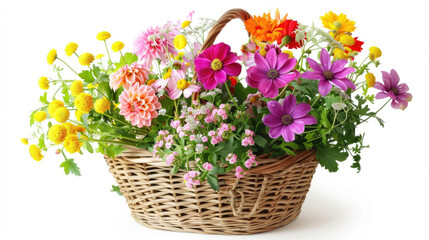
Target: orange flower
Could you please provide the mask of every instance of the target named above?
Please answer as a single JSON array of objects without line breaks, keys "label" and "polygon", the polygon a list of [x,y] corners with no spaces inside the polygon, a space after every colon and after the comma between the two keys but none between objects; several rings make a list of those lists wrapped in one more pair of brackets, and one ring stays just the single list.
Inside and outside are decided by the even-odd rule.
[{"label": "orange flower", "polygon": [[248,32],[258,40],[268,42],[273,42],[280,37],[281,37],[283,29],[279,26],[282,21],[276,17],[276,19],[272,19],[270,14],[265,14],[264,12],[263,16],[254,16],[245,21],[245,27]]}]

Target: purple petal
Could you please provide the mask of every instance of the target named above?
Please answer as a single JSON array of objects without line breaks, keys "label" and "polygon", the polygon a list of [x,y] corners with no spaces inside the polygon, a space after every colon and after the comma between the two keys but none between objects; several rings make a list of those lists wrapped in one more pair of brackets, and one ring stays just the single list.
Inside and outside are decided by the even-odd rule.
[{"label": "purple petal", "polygon": [[334,78],[344,78],[349,74],[355,71],[356,70],[352,67],[347,67],[343,69],[336,73],[333,74]]},{"label": "purple petal", "polygon": [[275,49],[273,48],[271,49],[267,52],[265,59],[267,60],[267,61],[270,67],[270,69],[275,69],[275,68],[277,64],[277,53]]},{"label": "purple petal", "polygon": [[281,125],[282,125],[282,123],[281,118],[278,117],[272,114],[267,114],[269,115],[265,115],[262,120],[265,125],[269,127],[275,127]]},{"label": "purple petal", "polygon": [[267,104],[268,110],[269,108],[270,113],[279,118],[281,118],[284,114],[282,106],[276,101],[269,101]]},{"label": "purple petal", "polygon": [[392,87],[396,87],[398,84],[400,80],[400,78],[396,71],[393,68],[390,73],[391,79]]},{"label": "purple petal", "polygon": [[278,55],[277,64],[275,68],[275,69],[279,69],[285,64],[288,59],[288,55],[289,54],[281,53]]},{"label": "purple petal", "polygon": [[320,81],[319,82],[318,89],[320,94],[322,95],[320,96],[326,96],[330,91],[332,87],[332,84],[327,80],[322,80]]},{"label": "purple petal", "polygon": [[357,89],[356,88],[355,84],[350,80],[346,78],[338,79],[341,81],[349,88],[353,90]]},{"label": "purple petal", "polygon": [[290,125],[288,126],[284,126],[282,129],[281,133],[286,143],[287,142],[291,142],[295,140],[295,134],[291,131],[290,126]]},{"label": "purple petal", "polygon": [[291,131],[292,132],[296,134],[302,134],[304,132],[305,128],[305,126],[303,122],[298,120],[295,121],[289,125],[288,125]]},{"label": "purple petal", "polygon": [[305,125],[312,125],[317,123],[317,119],[314,116],[310,115],[306,115],[298,119],[298,120],[303,122]]},{"label": "purple petal", "polygon": [[297,60],[294,58],[290,58],[292,59],[289,59],[285,62],[282,67],[278,69],[279,74],[283,74],[289,72],[295,68]]},{"label": "purple petal", "polygon": [[324,71],[329,70],[331,70],[331,61],[330,56],[326,49],[322,49],[320,57],[321,64]]},{"label": "purple petal", "polygon": [[254,56],[254,59],[257,66],[257,68],[261,69],[266,72],[268,72],[270,69],[270,67],[268,63],[265,59],[265,58],[262,57],[259,52],[256,52]]},{"label": "purple petal", "polygon": [[284,99],[283,104],[283,113],[289,115],[293,112],[296,106],[297,101],[294,95],[290,94]]},{"label": "purple petal", "polygon": [[397,96],[399,99],[404,100],[408,102],[412,101],[412,96],[413,98],[412,94],[408,93],[404,93],[402,94],[401,94]]},{"label": "purple petal", "polygon": [[273,139],[275,139],[279,137],[281,134],[282,136],[282,129],[286,126],[282,125],[278,125],[280,126],[270,128],[269,132],[269,136]]},{"label": "purple petal", "polygon": [[378,99],[382,99],[390,96],[386,93],[384,92],[380,92],[376,94],[375,98]]},{"label": "purple petal", "polygon": [[344,67],[348,62],[348,61],[343,59],[341,60],[337,60],[332,63],[331,70],[334,73],[336,73],[343,69]]},{"label": "purple petal", "polygon": [[308,64],[309,64],[310,68],[314,70],[315,71],[322,73],[324,72],[324,71],[320,65],[314,60],[310,58],[308,58],[306,59]]},{"label": "purple petal", "polygon": [[224,65],[222,69],[227,74],[231,76],[236,76],[240,75],[242,67],[239,63],[238,63],[235,62],[228,65]]},{"label": "purple petal", "polygon": [[253,88],[258,88],[259,84],[259,81],[256,80],[251,77],[249,73],[246,77],[246,81],[249,86]]},{"label": "purple petal", "polygon": [[338,79],[333,79],[329,81],[334,84],[337,87],[343,90],[343,91],[347,91],[347,87],[346,84],[342,81]]},{"label": "purple petal", "polygon": [[314,71],[306,71],[308,72],[304,72],[301,76],[301,77],[306,79],[321,80],[325,80],[325,78],[320,72]]},{"label": "purple petal", "polygon": [[223,84],[226,80],[226,73],[222,70],[217,70],[219,71],[215,71],[214,75],[216,82],[221,83],[219,84]]},{"label": "purple petal", "polygon": [[408,105],[408,102],[403,100],[397,99],[398,100],[393,100],[391,104],[392,108],[396,109],[400,109],[404,110]]},{"label": "purple petal", "polygon": [[390,90],[392,86],[391,82],[392,82],[390,75],[390,74],[384,71],[381,71],[384,84],[384,85],[386,89],[386,90]]},{"label": "purple petal", "polygon": [[387,90],[383,84],[379,82],[376,82],[373,87],[376,89],[383,91],[387,91]]},{"label": "purple petal", "polygon": [[231,52],[230,51],[222,62],[223,65],[228,65],[232,63],[237,61],[238,59],[237,55],[235,53]]},{"label": "purple petal", "polygon": [[296,75],[296,73],[292,72],[291,73],[285,74],[280,75],[276,80],[277,81],[281,81],[284,87],[286,85],[297,78]]},{"label": "purple petal", "polygon": [[263,93],[264,97],[271,98],[273,99],[278,96],[279,93],[278,88],[275,88],[273,83],[272,82],[270,83],[271,87],[267,89],[269,90],[267,92]]},{"label": "purple petal", "polygon": [[397,89],[399,93],[404,93],[410,90],[409,89],[409,88],[407,84],[403,83],[398,85],[397,84]]},{"label": "purple petal", "polygon": [[311,110],[311,106],[309,104],[305,103],[301,103],[297,105],[291,114],[291,117],[292,115],[293,119],[297,119],[302,117],[306,115]]}]

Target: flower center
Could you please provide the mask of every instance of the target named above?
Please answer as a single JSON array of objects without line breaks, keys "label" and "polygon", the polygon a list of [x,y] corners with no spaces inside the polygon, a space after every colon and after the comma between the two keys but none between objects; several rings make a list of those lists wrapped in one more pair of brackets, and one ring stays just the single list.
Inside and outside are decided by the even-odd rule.
[{"label": "flower center", "polygon": [[277,70],[273,69],[270,69],[267,73],[267,77],[271,79],[275,79],[277,78],[279,74]]},{"label": "flower center", "polygon": [[334,21],[333,24],[337,29],[341,27],[343,25],[338,21]]},{"label": "flower center", "polygon": [[391,91],[396,95],[398,95],[399,91],[395,88],[392,88]]},{"label": "flower center", "polygon": [[215,71],[222,69],[222,62],[218,59],[214,59],[211,64],[211,68]]},{"label": "flower center", "polygon": [[324,75],[325,79],[330,80],[332,80],[334,76],[333,72],[329,70],[327,70],[323,72],[323,77]]},{"label": "flower center", "polygon": [[283,124],[287,126],[288,125],[292,123],[293,122],[293,118],[289,115],[286,114],[282,116],[281,120]]},{"label": "flower center", "polygon": [[183,90],[187,88],[189,84],[188,83],[185,79],[182,79],[178,81],[177,84],[177,88],[181,90]]}]

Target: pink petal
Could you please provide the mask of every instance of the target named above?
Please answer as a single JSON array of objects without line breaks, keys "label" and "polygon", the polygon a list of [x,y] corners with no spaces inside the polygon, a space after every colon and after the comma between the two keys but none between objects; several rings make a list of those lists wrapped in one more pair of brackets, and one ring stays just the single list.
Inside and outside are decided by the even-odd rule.
[{"label": "pink petal", "polygon": [[290,94],[284,99],[283,104],[283,113],[289,115],[293,112],[295,108],[297,103],[296,99],[294,95]]},{"label": "pink petal", "polygon": [[386,93],[384,92],[380,92],[376,94],[375,98],[378,99],[382,99],[390,96]]},{"label": "pink petal", "polygon": [[294,122],[289,125],[288,125],[291,131],[292,132],[296,134],[302,134],[304,132],[305,128],[305,126],[303,122],[298,120],[294,120]]},{"label": "pink petal", "polygon": [[215,71],[213,69],[209,68],[204,68],[197,70],[197,72],[198,78],[205,79],[205,78],[209,78],[213,77],[213,75]]},{"label": "pink petal", "polygon": [[400,78],[396,71],[393,68],[390,73],[392,83],[392,87],[393,87],[397,86],[400,80]]},{"label": "pink petal", "polygon": [[266,72],[268,72],[270,69],[270,67],[268,63],[265,59],[265,58],[262,57],[259,52],[256,52],[254,56],[254,59],[257,66],[257,68],[261,69]]},{"label": "pink petal", "polygon": [[305,125],[312,125],[317,123],[317,120],[314,116],[310,115],[306,115],[296,120],[302,121]]},{"label": "pink petal", "polygon": [[289,57],[288,58],[288,54],[286,54],[282,52],[283,53],[281,53],[278,55],[277,64],[275,68],[276,69],[280,69],[285,64]]},{"label": "pink petal", "polygon": [[292,59],[288,59],[283,65],[280,69],[278,69],[279,74],[283,74],[289,72],[294,69],[295,66],[297,61],[295,58],[290,58]]},{"label": "pink petal", "polygon": [[323,80],[319,81],[318,89],[320,94],[322,95],[320,96],[325,96],[331,91],[332,85],[328,80]]},{"label": "pink petal", "polygon": [[297,119],[302,117],[309,113],[311,109],[311,106],[309,104],[305,103],[301,103],[297,105],[291,114],[291,117],[292,115],[293,119]]},{"label": "pink petal", "polygon": [[397,84],[397,88],[398,92],[403,93],[409,91],[409,88],[407,84],[403,83],[398,85]]},{"label": "pink petal", "polygon": [[280,118],[284,115],[283,108],[277,101],[269,101],[267,104],[268,110],[269,108],[270,113],[279,118]]},{"label": "pink petal", "polygon": [[269,115],[265,115],[262,120],[265,125],[269,127],[275,127],[281,125],[282,125],[282,123],[281,118],[278,117],[272,114],[267,114]]},{"label": "pink petal", "polygon": [[376,89],[383,91],[387,91],[387,90],[383,84],[379,82],[376,82],[373,87]]},{"label": "pink petal", "polygon": [[389,73],[388,73],[384,71],[380,71],[382,72],[382,76],[385,88],[387,89],[385,90],[390,90],[392,87],[392,80]]},{"label": "pink petal", "polygon": [[270,128],[269,131],[269,135],[272,139],[276,139],[277,138],[281,135],[282,135],[282,131],[285,126],[283,125],[278,125],[280,126]]},{"label": "pink petal", "polygon": [[316,80],[325,80],[325,78],[320,72],[316,71],[306,71],[308,72],[304,72],[301,76],[302,78]]},{"label": "pink petal", "polygon": [[321,64],[324,71],[329,70],[331,70],[331,61],[330,56],[326,49],[322,49],[320,57]]},{"label": "pink petal", "polygon": [[291,142],[295,140],[295,134],[291,131],[290,126],[290,125],[288,126],[284,126],[282,130],[282,134],[283,138],[285,141],[286,142]]},{"label": "pink petal", "polygon": [[348,62],[347,60],[343,59],[341,60],[337,60],[332,63],[331,70],[334,73],[336,73],[343,69],[343,68]]},{"label": "pink petal", "polygon": [[222,70],[217,70],[219,71],[215,71],[214,75],[215,79],[218,84],[223,84],[226,80],[226,73]]},{"label": "pink petal", "polygon": [[227,74],[230,76],[236,76],[240,75],[242,67],[239,63],[238,63],[235,62],[228,65],[223,66],[222,70]]},{"label": "pink petal", "polygon": [[341,81],[342,80],[336,79],[332,79],[330,82],[332,83],[337,87],[343,90],[343,91],[347,91],[347,88],[346,84]]},{"label": "pink petal", "polygon": [[314,60],[310,58],[307,58],[306,60],[312,70],[313,68],[313,70],[321,73],[325,72],[324,71],[320,65]]},{"label": "pink petal", "polygon": [[343,69],[338,72],[333,74],[334,78],[343,78],[347,77],[347,75],[353,72],[355,72],[355,69],[352,67],[347,67]]},{"label": "pink petal", "polygon": [[275,68],[277,64],[277,53],[275,49],[273,48],[271,49],[270,49],[266,55],[265,59],[266,59],[269,65],[270,69],[275,69]]}]

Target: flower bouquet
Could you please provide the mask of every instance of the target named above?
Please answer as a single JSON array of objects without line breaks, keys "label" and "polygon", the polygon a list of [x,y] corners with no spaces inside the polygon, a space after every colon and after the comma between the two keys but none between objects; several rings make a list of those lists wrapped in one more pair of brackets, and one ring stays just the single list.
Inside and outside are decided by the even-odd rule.
[{"label": "flower bouquet", "polygon": [[[270,13],[253,17],[243,9],[231,9],[217,21],[202,19],[195,24],[192,11],[185,20],[167,23],[161,27],[151,27],[141,33],[134,42],[133,52],[123,53],[124,43],[118,41],[111,44],[112,56],[107,44],[111,36],[109,32],[99,32],[96,38],[106,46],[107,62],[104,54],[79,53],[77,43],[69,43],[64,50],[67,57],[77,57],[84,70],[79,71],[70,67],[54,48],[48,53],[47,62],[54,65],[55,78],[39,78],[39,86],[46,91],[52,85],[58,88],[52,95],[45,92],[40,98],[42,106],[31,114],[29,123],[37,128],[31,139],[30,154],[37,162],[43,158],[42,152],[52,147],[65,158],[61,165],[66,174],[80,175],[80,169],[69,154],[86,152],[103,154],[119,186],[113,186],[113,190],[125,196],[135,218],[139,223],[156,228],[179,231],[230,234],[246,234],[272,230],[293,221],[298,216],[318,163],[332,173],[338,170],[338,162],[352,157],[351,167],[361,171],[360,152],[367,147],[363,142],[365,136],[356,132],[356,127],[374,117],[383,127],[383,121],[376,114],[390,102],[393,108],[404,110],[412,97],[406,84],[399,82],[399,76],[395,70],[381,72],[383,83],[376,81],[372,68],[380,66],[381,49],[373,47],[358,61],[364,43],[352,35],[356,25],[343,14],[329,12],[320,18],[324,29],[304,24],[281,15],[277,9],[273,18]],[[242,45],[240,54],[235,53],[227,43],[213,43],[225,24],[236,18],[243,20],[250,40]],[[369,108],[376,99],[388,99],[380,109],[373,111]],[[64,78],[63,73],[66,69],[73,76]],[[374,97],[373,88],[380,91]],[[27,145],[29,139],[21,139]]]}]

